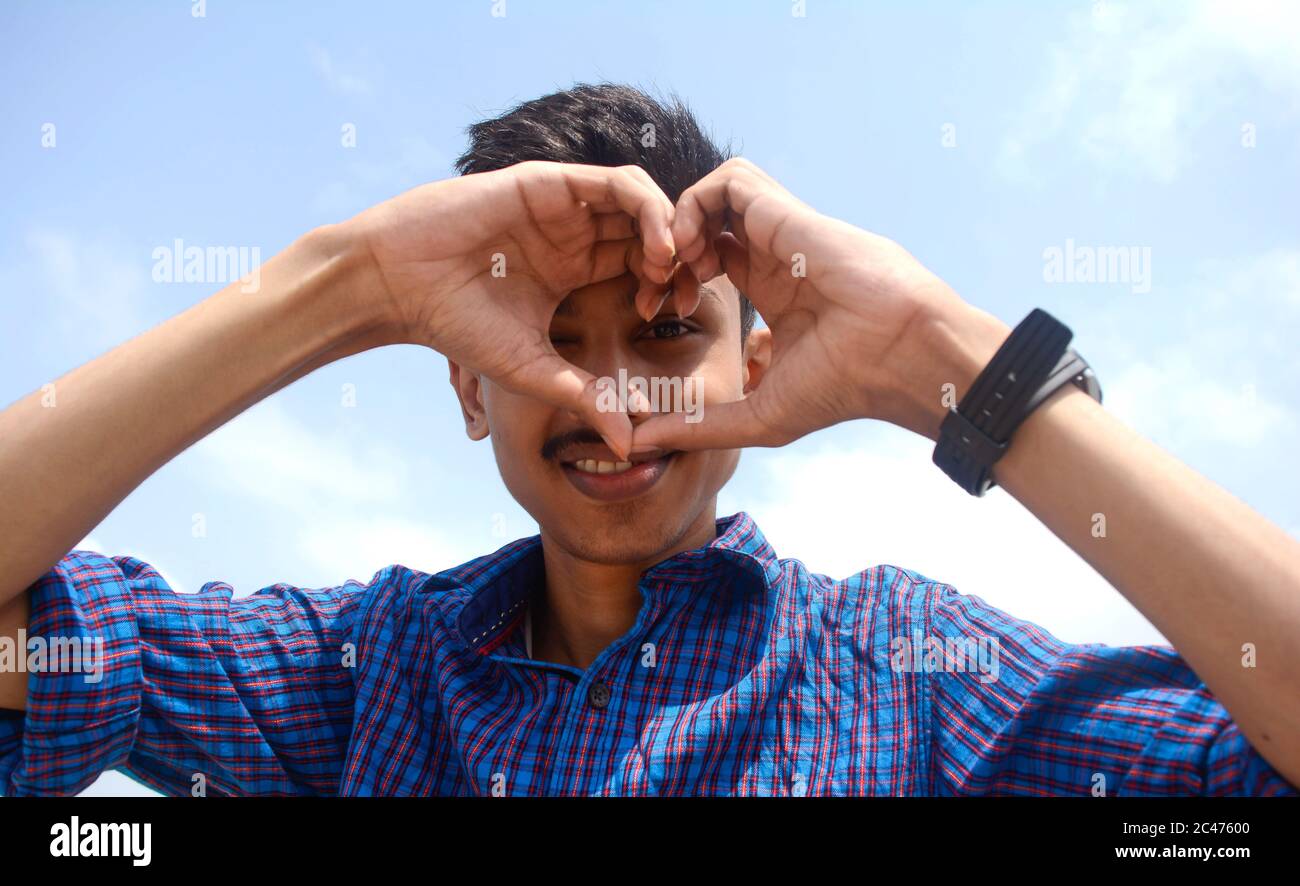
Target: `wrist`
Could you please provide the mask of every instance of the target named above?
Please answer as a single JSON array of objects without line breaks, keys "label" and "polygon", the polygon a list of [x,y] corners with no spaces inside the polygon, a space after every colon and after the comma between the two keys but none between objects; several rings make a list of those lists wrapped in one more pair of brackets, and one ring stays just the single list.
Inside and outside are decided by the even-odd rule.
[{"label": "wrist", "polygon": [[1048,435],[1066,436],[1079,426],[1075,423],[1081,418],[1095,415],[1101,408],[1099,403],[1074,384],[1065,384],[1050,395],[1019,425],[1013,438],[1016,444],[1009,447],[1005,454],[991,469],[994,481],[1018,499],[1024,501],[1026,482],[1033,483],[1032,468],[1041,465],[1045,454],[1049,455],[1047,461],[1054,466],[1059,465],[1059,455],[1063,450],[1059,444],[1054,448],[1044,441]]},{"label": "wrist", "polygon": [[940,427],[951,406],[957,405],[1012,331],[1011,327],[988,313],[963,302],[942,313],[930,313],[914,324],[915,332],[909,345],[900,355],[907,369],[899,375],[900,390],[896,397],[903,416],[897,423],[934,441],[938,440]]},{"label": "wrist", "polygon": [[295,309],[306,313],[322,335],[321,350],[328,351],[352,341],[366,341],[368,347],[400,342],[399,323],[390,309],[391,303],[370,249],[352,222],[322,225],[306,233],[290,247],[290,268],[295,277],[295,285],[289,287],[287,294]]}]

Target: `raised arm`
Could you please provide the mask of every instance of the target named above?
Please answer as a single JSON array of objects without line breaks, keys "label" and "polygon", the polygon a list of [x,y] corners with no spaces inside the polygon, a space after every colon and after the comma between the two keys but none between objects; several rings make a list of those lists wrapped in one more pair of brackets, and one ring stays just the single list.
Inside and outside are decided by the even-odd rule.
[{"label": "raised arm", "polygon": [[[1300,630],[1300,543],[1238,499],[1122,424],[1081,390],[1071,386],[1050,398],[1018,429],[1015,444],[993,471],[998,482],[1102,575],[1160,629],[1229,712],[1238,728],[1292,785],[1300,786],[1300,658],[1295,639]],[[1106,533],[1093,535],[1098,515],[1105,515]]]},{"label": "raised arm", "polygon": [[50,389],[35,392],[0,413],[0,588],[0,601],[8,603],[54,564],[145,479],[193,443],[273,391],[326,362],[383,342],[390,336],[378,301],[367,296],[367,256],[340,227],[312,231],[265,264],[257,292],[242,292],[238,281],[193,307],[58,379]]},{"label": "raised arm", "polygon": [[[582,414],[621,451],[630,443],[631,427],[625,415],[597,411],[594,379],[563,361],[550,346],[547,330],[555,305],[574,288],[636,271],[645,290],[662,292],[671,275],[670,202],[642,170],[537,162],[421,186],[344,222],[312,231],[267,262],[256,279],[240,281],[10,406],[0,417],[0,629],[10,637],[27,624],[26,602],[16,600],[148,476],[203,436],[279,388],[326,363],[381,344],[412,343],[434,347],[470,370],[481,371],[513,390],[524,391]],[[26,673],[0,673],[0,705],[21,709],[25,695]]]},{"label": "raised arm", "polygon": [[[749,162],[734,159],[682,194],[672,228],[680,256],[701,281],[723,272],[751,298],[771,329],[771,364],[747,399],[711,407],[704,421],[687,424],[681,415],[655,417],[637,427],[634,445],[684,448],[782,445],[812,431],[849,419],[880,418],[936,440],[947,410],[945,392],[958,402],[1012,331],[1005,323],[970,305],[896,243],[814,211]],[[1237,499],[1123,425],[1084,393],[1068,385],[1039,406],[1021,425],[994,471],[995,479],[1106,578],[1162,631],[1232,716],[1243,735],[1293,785],[1300,785],[1300,626],[1300,543]],[[1106,516],[1107,533],[1094,536],[1097,514]],[[729,220],[730,232],[711,236]]]}]

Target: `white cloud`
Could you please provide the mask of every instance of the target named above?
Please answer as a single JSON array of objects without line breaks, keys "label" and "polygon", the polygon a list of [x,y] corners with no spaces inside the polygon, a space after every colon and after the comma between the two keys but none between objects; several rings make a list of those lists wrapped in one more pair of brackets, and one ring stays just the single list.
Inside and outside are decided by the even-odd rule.
[{"label": "white cloud", "polygon": [[313,69],[317,75],[332,91],[344,96],[368,96],[373,90],[373,69],[364,63],[345,65],[337,63],[330,52],[317,44],[308,44],[308,51]]},{"label": "white cloud", "polygon": [[1300,310],[1300,249],[1276,249],[1248,261],[1231,263],[1216,262],[1207,267],[1210,272],[1219,272],[1226,282],[1216,290],[1219,306],[1235,309],[1244,303],[1260,299],[1281,309]]},{"label": "white cloud", "polygon": [[[1102,642],[1118,645],[1167,641],[1125,598],[1004,490],[993,490],[979,500],[963,493],[931,462],[932,443],[894,429],[864,429],[861,441],[847,449],[815,449],[810,441],[779,451],[752,450],[744,456],[764,468],[764,482],[724,512],[743,508],[752,512],[780,555],[801,559],[814,570],[840,578],[877,563],[892,563],[977,595],[1014,616],[1032,621],[1070,642]],[[1300,250],[1279,249],[1244,259],[1204,261],[1191,276],[1195,286],[1171,294],[1187,303],[1184,325],[1167,324],[1149,336],[1161,343],[1137,346],[1122,336],[1080,346],[1120,369],[1102,377],[1106,408],[1119,419],[1175,453],[1199,452],[1217,460],[1247,457],[1271,441],[1293,439],[1300,433],[1300,416],[1293,394],[1298,362],[1292,337],[1300,322]]]},{"label": "white cloud", "polygon": [[1101,642],[1116,645],[1168,642],[1126,599],[1004,490],[995,489],[978,499],[961,492],[930,460],[932,445],[918,436],[878,433],[854,448],[796,453],[792,451],[748,452],[744,458],[761,460],[765,481],[737,507],[753,515],[779,555],[802,560],[813,571],[841,578],[882,562],[906,568],[980,598],[1013,616],[1040,625],[1067,642]]},{"label": "white cloud", "polygon": [[338,430],[313,430],[291,416],[276,398],[264,400],[196,444],[195,450],[218,471],[229,486],[240,493],[304,515],[317,515],[323,505],[379,505],[395,503],[403,490],[407,468],[399,454],[380,445],[348,439]]},{"label": "white cloud", "polygon": [[[1289,97],[1294,112],[1300,88],[1300,5],[1266,0],[1202,0],[1192,3],[1126,5],[1103,0],[1071,17],[1067,38],[1050,49],[1048,79],[1017,116],[1002,146],[1001,165],[1006,174],[1020,178],[1036,157],[1075,151],[1100,166],[1115,168],[1130,166],[1163,182],[1175,179],[1194,155],[1203,127],[1230,104],[1239,87]],[[1212,137],[1236,138],[1237,132]]]},{"label": "white cloud", "polygon": [[372,519],[316,521],[305,524],[298,537],[298,552],[311,563],[318,576],[317,583],[338,584],[349,577],[366,582],[379,570],[391,564],[400,564],[423,572],[435,573],[458,565],[484,553],[482,550],[468,551],[451,542],[431,525],[393,517],[379,517]]},{"label": "white cloud", "polygon": [[400,453],[367,439],[348,436],[341,428],[310,428],[291,416],[279,401],[268,398],[195,445],[205,473],[229,491],[256,502],[302,527],[297,534],[297,548],[303,559],[301,585],[336,585],[349,578],[367,580],[379,569],[396,562],[433,573],[454,566],[483,552],[459,550],[432,524],[399,515],[409,483],[409,467]]},{"label": "white cloud", "polygon": [[1159,364],[1142,361],[1127,367],[1106,384],[1106,407],[1128,424],[1174,448],[1194,441],[1249,447],[1279,435],[1293,436],[1297,430],[1295,413],[1280,403],[1266,398],[1252,381],[1237,385],[1212,377],[1203,361],[1205,352],[1169,348],[1162,352]]},{"label": "white cloud", "polygon": [[422,136],[408,136],[380,146],[378,151],[372,150],[369,132],[363,129],[356,132],[358,148],[346,150],[356,155],[346,166],[345,177],[325,183],[313,198],[312,205],[317,212],[335,218],[347,217],[373,204],[421,184],[446,177],[450,173],[447,156]]},{"label": "white cloud", "polygon": [[1300,363],[1295,356],[1294,331],[1300,321],[1300,250],[1277,249],[1254,257],[1232,260],[1209,260],[1199,264],[1191,278],[1195,283],[1171,295],[1183,305],[1180,315],[1186,318],[1179,328],[1167,324],[1163,345],[1150,345],[1125,357],[1124,368],[1103,384],[1107,407],[1127,424],[1177,450],[1199,443],[1247,448],[1272,440],[1293,438],[1300,430],[1300,413],[1296,410],[1293,386]]},{"label": "white cloud", "polygon": [[116,771],[108,771],[102,775],[77,796],[121,797],[125,796],[136,797],[159,797],[164,796],[128,776]]},{"label": "white cloud", "polygon": [[46,227],[33,227],[27,233],[24,241],[33,264],[14,273],[23,286],[12,286],[12,291],[31,291],[48,312],[46,328],[75,329],[77,340],[93,339],[96,344],[116,344],[143,331],[148,325],[143,308],[145,296],[149,283],[147,257],[136,257],[119,245],[104,239],[87,238],[70,231]]},{"label": "white cloud", "polygon": [[111,547],[92,535],[88,535],[74,546],[74,550],[87,550],[102,554],[107,557],[120,556],[132,556],[150,565],[162,578],[167,585],[174,591],[178,593],[190,593],[189,589],[180,582],[176,580],[172,574],[159,564],[157,558],[134,547],[120,548]]}]

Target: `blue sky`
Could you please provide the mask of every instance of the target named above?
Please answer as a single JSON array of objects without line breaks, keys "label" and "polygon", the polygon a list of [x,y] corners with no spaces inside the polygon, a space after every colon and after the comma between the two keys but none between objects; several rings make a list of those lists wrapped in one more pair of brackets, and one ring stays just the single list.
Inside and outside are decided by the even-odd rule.
[{"label": "blue sky", "polygon": [[[5,170],[0,229],[0,400],[6,404],[212,293],[219,285],[153,283],[153,249],[174,243],[258,247],[265,259],[314,226],[339,220],[423,181],[448,177],[470,122],[577,81],[620,81],[681,94],[714,132],[815,208],[898,240],[972,302],[1013,324],[1038,305],[1065,321],[1102,380],[1108,406],[1124,420],[1300,537],[1294,454],[1300,420],[1300,252],[1300,13],[1279,3],[808,3],[801,18],[791,2],[507,2],[500,18],[489,1],[332,4],[211,1],[199,18],[186,0],[161,3],[7,3],[0,7],[0,167]],[[282,580],[311,588],[366,577],[392,561],[438,571],[537,530],[500,483],[488,444],[466,440],[440,355],[404,346],[369,352],[323,369],[235,420],[158,472],[92,532],[86,545],[154,562],[179,590],[226,580],[242,594]],[[719,508],[752,512],[778,551],[837,577],[888,561],[947,582],[1075,642],[1162,643],[1161,635],[1084,563],[1001,491],[971,500],[930,464],[928,442],[878,423],[856,422],[820,432],[783,449],[748,451]],[[1055,283],[1045,279],[1045,252],[1072,244],[1149,255],[1149,282]],[[93,791],[133,791],[123,778],[108,775]],[[356,147],[341,145],[343,125],[355,125]]]}]

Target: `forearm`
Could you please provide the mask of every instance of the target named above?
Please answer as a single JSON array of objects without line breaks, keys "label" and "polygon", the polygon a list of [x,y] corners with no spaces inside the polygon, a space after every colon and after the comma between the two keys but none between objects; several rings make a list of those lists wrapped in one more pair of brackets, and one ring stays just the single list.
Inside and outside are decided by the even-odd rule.
[{"label": "forearm", "polygon": [[[1083,392],[1069,385],[1038,408],[1016,431],[1011,448],[994,469],[995,480],[1096,569],[1160,629],[1228,711],[1255,748],[1289,781],[1300,786],[1300,649],[1293,639],[1300,634],[1300,543],[1236,498],[1125,426]],[[1243,666],[1247,643],[1257,656],[1254,667]]]},{"label": "forearm", "polygon": [[265,264],[257,292],[243,292],[238,282],[158,326],[56,380],[52,389],[32,393],[0,413],[0,586],[0,606],[8,602],[45,572],[148,476],[199,439],[273,391],[325,363],[385,342],[388,332],[370,286],[366,261],[352,246],[343,226],[332,226],[307,234]]},{"label": "forearm", "polygon": [[[1300,543],[1231,495],[1123,424],[1084,392],[1069,384],[1042,403],[1015,431],[1010,447],[993,469],[994,480],[1098,571],[1161,631],[1228,711],[1255,748],[1287,779],[1300,786],[1300,649],[1293,640],[1300,632]],[[911,339],[903,365],[910,367],[897,400],[905,404],[906,426],[935,440],[948,407],[941,394],[951,385],[959,400],[1010,333],[1010,326],[968,305],[928,320]],[[1247,648],[1256,651],[1254,667],[1243,666]]]}]

